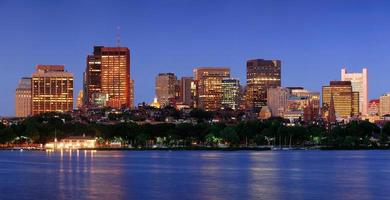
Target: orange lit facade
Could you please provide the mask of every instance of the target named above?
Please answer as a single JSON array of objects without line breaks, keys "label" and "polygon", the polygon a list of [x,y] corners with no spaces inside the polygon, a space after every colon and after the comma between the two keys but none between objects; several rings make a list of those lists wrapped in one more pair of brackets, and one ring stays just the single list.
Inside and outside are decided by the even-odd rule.
[{"label": "orange lit facade", "polygon": [[222,79],[230,77],[230,69],[221,67],[202,67],[194,69],[194,75],[196,86],[196,92],[197,107],[210,111],[218,110],[222,108],[222,100],[223,96],[222,87]]},{"label": "orange lit facade", "polygon": [[86,105],[93,106],[93,97],[97,94],[107,95],[108,99],[106,105],[114,108],[129,107],[133,107],[133,99],[134,97],[132,87],[133,82],[130,78],[130,52],[128,48],[124,47],[108,47],[96,46],[94,49],[94,54],[87,57],[87,66],[84,78],[84,101]]},{"label": "orange lit facade", "polygon": [[349,81],[331,81],[329,86],[322,86],[322,102],[324,108],[329,108],[332,100],[333,101],[335,113],[338,118],[347,119],[353,116],[357,116],[359,113],[359,92],[353,92],[351,82]]},{"label": "orange lit facade", "polygon": [[65,71],[64,66],[60,65],[38,65],[36,68],[36,72],[33,73],[31,82],[32,86],[31,94],[32,96],[32,100],[31,111],[33,115],[49,112],[67,112],[73,110],[73,74]]}]

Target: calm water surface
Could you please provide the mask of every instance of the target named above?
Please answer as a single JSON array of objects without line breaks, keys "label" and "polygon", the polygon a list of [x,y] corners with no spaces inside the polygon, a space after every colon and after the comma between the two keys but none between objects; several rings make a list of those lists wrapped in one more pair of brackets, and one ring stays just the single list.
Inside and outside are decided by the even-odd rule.
[{"label": "calm water surface", "polygon": [[244,151],[230,152],[208,151],[181,151],[177,152],[161,151],[97,152],[86,151],[60,152],[51,153],[39,152],[0,151],[0,199],[104,199],[108,200],[117,199],[254,199],[390,199],[390,151],[310,151],[258,152]]}]

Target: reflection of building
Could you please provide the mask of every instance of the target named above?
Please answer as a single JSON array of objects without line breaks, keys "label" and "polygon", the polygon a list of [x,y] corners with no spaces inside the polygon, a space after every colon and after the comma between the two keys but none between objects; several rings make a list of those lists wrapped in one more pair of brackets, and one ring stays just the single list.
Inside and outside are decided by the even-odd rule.
[{"label": "reflection of building", "polygon": [[100,93],[107,94],[109,98],[107,105],[114,108],[127,107],[133,107],[133,101],[134,95],[130,93],[135,91],[131,90],[132,87],[130,76],[130,52],[128,48],[124,47],[109,47],[95,46],[93,55],[88,55],[87,60],[87,66],[84,77],[84,85],[85,105],[91,106],[93,102],[92,97],[94,93]]},{"label": "reflection of building", "polygon": [[267,88],[280,87],[281,85],[281,60],[269,60],[257,59],[255,60],[251,60],[247,61],[247,82],[246,101],[247,107],[252,108],[259,108],[267,104]]},{"label": "reflection of building", "polygon": [[368,101],[368,72],[367,68],[363,68],[362,72],[360,73],[347,73],[346,69],[342,69],[341,72],[341,80],[344,81],[350,81],[352,86],[352,90],[359,93],[359,111],[360,111],[362,115],[367,115]]},{"label": "reflection of building", "polygon": [[174,73],[161,73],[156,77],[155,84],[155,92],[157,99],[157,100],[161,106],[165,106],[170,105],[170,101],[176,97],[177,78]]},{"label": "reflection of building", "polygon": [[283,117],[284,115],[287,111],[288,105],[289,93],[288,89],[279,87],[275,87],[277,88],[268,88],[267,95],[268,108],[269,108],[272,115],[272,116],[277,117]]},{"label": "reflection of building", "polygon": [[219,109],[222,107],[222,96],[223,98],[222,89],[222,79],[230,77],[230,68],[208,67],[201,67],[194,69],[194,78],[196,82],[197,100],[198,107],[207,110],[211,110],[211,111]]},{"label": "reflection of building", "polygon": [[238,108],[240,99],[240,84],[238,79],[232,78],[224,78],[222,81],[222,95],[223,93],[222,100],[222,106],[227,108],[236,109]]},{"label": "reflection of building", "polygon": [[322,95],[323,108],[329,108],[332,96],[333,100],[334,108],[336,116],[344,119],[348,119],[349,117],[358,115],[359,111],[359,92],[353,92],[351,82],[349,81],[331,81],[329,86],[323,86],[322,91],[323,97]]},{"label": "reflection of building", "polygon": [[96,146],[96,138],[90,137],[86,137],[85,135],[83,136],[73,136],[63,139],[59,142],[54,141],[56,142],[47,143],[45,146],[46,149],[76,149],[95,148]]},{"label": "reflection of building", "polygon": [[390,113],[390,93],[389,93],[382,95],[380,98],[380,109],[379,107],[380,116],[389,115]]},{"label": "reflection of building", "polygon": [[32,114],[34,115],[47,112],[65,112],[73,110],[73,74],[68,72],[64,71],[64,66],[60,65],[38,65],[36,68],[37,71],[32,75]]},{"label": "reflection of building", "polygon": [[27,77],[23,77],[19,82],[17,89],[16,87],[15,96],[15,116],[18,117],[26,117],[30,115],[31,115],[31,78]]}]

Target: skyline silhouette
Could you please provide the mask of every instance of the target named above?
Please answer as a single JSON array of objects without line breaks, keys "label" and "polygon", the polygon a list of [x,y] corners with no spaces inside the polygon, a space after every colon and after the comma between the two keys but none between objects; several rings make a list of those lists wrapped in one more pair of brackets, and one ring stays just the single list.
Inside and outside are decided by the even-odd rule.
[{"label": "skyline silhouette", "polygon": [[275,1],[271,2],[261,1],[164,1],[128,2],[116,1],[92,3],[85,1],[68,1],[52,2],[47,0],[36,2],[0,2],[0,22],[1,32],[0,65],[3,70],[1,75],[0,93],[3,97],[0,101],[0,116],[12,116],[14,112],[14,93],[20,77],[31,76],[37,64],[60,64],[75,75],[75,100],[78,91],[82,89],[82,75],[86,66],[86,56],[92,52],[95,45],[116,46],[118,26],[120,26],[121,46],[129,47],[131,54],[131,76],[135,81],[135,102],[152,102],[154,95],[154,80],[158,73],[172,72],[180,76],[192,76],[192,70],[199,66],[225,66],[231,68],[231,77],[237,77],[245,85],[246,61],[250,59],[278,59],[282,61],[282,86],[301,86],[313,91],[321,92],[321,86],[326,85],[332,80],[340,80],[340,70],[345,66],[348,72],[359,71],[364,67],[368,68],[369,99],[377,98],[390,90],[386,70],[390,62],[388,55],[390,40],[387,36],[390,31],[390,15],[387,11],[390,2],[378,2],[374,3],[351,1],[335,1],[319,2],[305,1],[293,2]]}]

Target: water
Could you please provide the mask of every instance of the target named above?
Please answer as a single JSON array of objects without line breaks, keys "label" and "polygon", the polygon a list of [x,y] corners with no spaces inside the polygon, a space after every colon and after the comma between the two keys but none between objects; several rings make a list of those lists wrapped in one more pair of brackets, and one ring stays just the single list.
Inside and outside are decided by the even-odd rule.
[{"label": "water", "polygon": [[256,152],[246,151],[230,152],[208,151],[185,151],[173,152],[165,151],[93,152],[89,151],[57,152],[53,153],[37,152],[0,151],[0,199],[105,199],[109,200],[118,199],[257,199],[389,199],[388,192],[390,184],[390,151],[280,151]]}]

